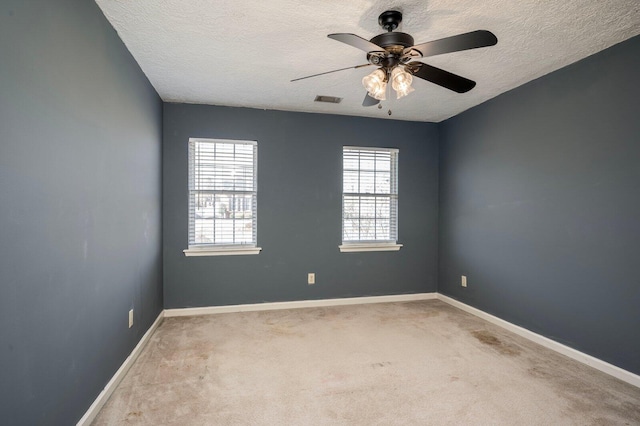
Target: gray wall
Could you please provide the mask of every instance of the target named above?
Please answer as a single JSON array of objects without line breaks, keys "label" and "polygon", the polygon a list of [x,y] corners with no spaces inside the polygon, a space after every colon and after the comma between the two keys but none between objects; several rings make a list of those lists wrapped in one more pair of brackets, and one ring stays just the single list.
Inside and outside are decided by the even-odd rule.
[{"label": "gray wall", "polygon": [[[0,7],[0,423],[9,425],[76,424],[162,309],[160,196],[161,101],[93,0],[1,1]],[[132,306],[135,310],[135,326],[128,330],[127,313]]]},{"label": "gray wall", "polygon": [[[640,64],[640,38],[633,39],[563,70],[526,85],[440,125],[335,116],[190,105],[165,104],[163,194],[160,190],[162,108],[159,98],[94,2],[81,0],[15,1],[0,4],[0,393],[1,422],[12,424],[73,424],[81,417],[163,308],[161,247],[164,255],[165,304],[167,308],[423,292],[439,291],[639,374],[640,284],[632,268],[638,252],[640,203],[636,190],[640,181],[639,87],[633,83]],[[256,256],[186,258],[182,253],[187,244],[187,141],[189,137],[256,139],[259,144],[258,240],[264,251]],[[399,241],[406,246],[397,253],[340,253],[341,147],[345,145],[400,147],[400,212]],[[440,152],[441,237],[438,251],[438,131],[442,132]],[[135,308],[135,327],[127,329],[127,310]],[[317,273],[317,285],[306,285],[306,272]],[[470,276],[467,290],[458,286],[461,273]],[[161,244],[161,195],[165,238]]]},{"label": "gray wall", "polygon": [[[165,308],[172,308],[424,292],[436,291],[437,259],[437,126],[433,124],[368,119],[352,117],[192,105],[164,104],[163,166],[163,247]],[[187,248],[188,202],[187,142],[190,137],[258,140],[258,245],[263,248],[262,254],[246,256],[185,257],[181,250]],[[399,241],[405,246],[398,252],[364,253],[340,253],[341,233],[342,145],[399,147]],[[316,272],[316,285],[307,285],[307,272]]]},{"label": "gray wall", "polygon": [[[525,85],[441,124],[439,291],[517,324],[638,374],[640,370],[640,279],[637,273],[640,233],[640,86],[637,82],[640,65],[640,38],[637,37],[566,68]],[[466,289],[460,286],[460,275],[468,275],[469,283]]]}]

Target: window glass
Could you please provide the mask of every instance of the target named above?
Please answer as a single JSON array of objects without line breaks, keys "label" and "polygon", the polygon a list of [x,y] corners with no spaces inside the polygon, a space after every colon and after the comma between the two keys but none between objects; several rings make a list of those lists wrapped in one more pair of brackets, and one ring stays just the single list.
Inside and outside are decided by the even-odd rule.
[{"label": "window glass", "polygon": [[375,148],[343,147],[343,214],[342,239],[343,243],[391,242],[395,243],[397,239],[397,216],[398,188],[397,183],[398,149]]},{"label": "window glass", "polygon": [[189,144],[189,248],[211,245],[230,246],[237,245],[256,246],[257,168],[257,143],[252,141],[227,141],[203,139],[190,139]]}]

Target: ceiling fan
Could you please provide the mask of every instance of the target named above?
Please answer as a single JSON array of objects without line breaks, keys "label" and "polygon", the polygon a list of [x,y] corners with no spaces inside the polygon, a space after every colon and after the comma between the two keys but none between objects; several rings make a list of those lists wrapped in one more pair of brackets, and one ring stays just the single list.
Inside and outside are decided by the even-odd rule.
[{"label": "ceiling fan", "polygon": [[411,85],[414,76],[459,93],[469,92],[476,84],[474,81],[418,61],[419,58],[495,45],[498,39],[491,31],[481,30],[474,31],[416,45],[412,36],[402,32],[393,32],[402,20],[402,13],[394,10],[382,12],[377,21],[386,32],[367,40],[352,33],[343,33],[329,34],[328,37],[365,51],[368,63],[321,73],[295,79],[292,82],[345,70],[376,66],[376,70],[363,78],[362,83],[367,91],[362,106],[373,106],[386,99],[387,83],[390,82],[399,99],[414,90]]}]

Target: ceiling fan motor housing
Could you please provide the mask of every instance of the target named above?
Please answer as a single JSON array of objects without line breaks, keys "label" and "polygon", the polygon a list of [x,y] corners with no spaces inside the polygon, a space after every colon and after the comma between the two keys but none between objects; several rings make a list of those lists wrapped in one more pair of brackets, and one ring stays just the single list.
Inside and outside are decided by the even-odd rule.
[{"label": "ceiling fan motor housing", "polygon": [[[375,44],[381,47],[385,48],[385,50],[389,51],[395,47],[401,48],[400,53],[406,48],[414,45],[414,40],[412,36],[408,34],[400,32],[387,32],[374,37],[370,41]],[[396,53],[395,51],[390,53]]]},{"label": "ceiling fan motor housing", "polygon": [[370,42],[385,49],[386,53],[382,55],[381,53],[371,52],[366,56],[371,64],[388,68],[392,68],[401,62],[401,57],[405,49],[414,45],[414,40],[411,35],[401,32],[393,32],[402,20],[402,12],[392,10],[383,12],[379,17],[378,21],[381,27],[388,31],[372,38]]},{"label": "ceiling fan motor housing", "polygon": [[400,63],[405,48],[410,47],[414,45],[414,38],[408,34],[400,32],[387,32],[374,37],[369,41],[385,49],[386,53],[383,55],[372,52],[367,55],[367,59],[374,65],[381,66],[387,68],[391,68]]}]

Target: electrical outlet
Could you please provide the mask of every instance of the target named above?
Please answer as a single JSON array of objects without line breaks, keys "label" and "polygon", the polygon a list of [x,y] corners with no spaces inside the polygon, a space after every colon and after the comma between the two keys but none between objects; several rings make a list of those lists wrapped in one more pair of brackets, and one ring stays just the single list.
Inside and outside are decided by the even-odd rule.
[{"label": "electrical outlet", "polygon": [[311,285],[315,284],[315,273],[308,273],[308,284]]},{"label": "electrical outlet", "polygon": [[463,287],[467,287],[467,277],[463,275],[461,277],[461,286]]},{"label": "electrical outlet", "polygon": [[134,317],[134,311],[132,308],[130,311],[129,309],[128,320],[129,327],[130,329],[133,325]]}]

